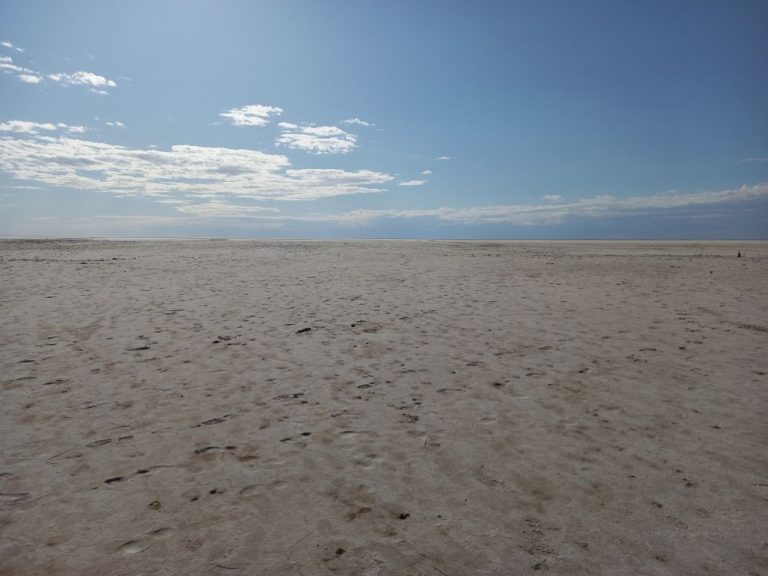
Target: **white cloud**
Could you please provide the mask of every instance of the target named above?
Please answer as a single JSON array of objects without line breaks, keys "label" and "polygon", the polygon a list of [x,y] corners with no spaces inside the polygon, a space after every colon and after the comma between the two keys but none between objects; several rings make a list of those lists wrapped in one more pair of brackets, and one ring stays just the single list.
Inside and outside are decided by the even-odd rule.
[{"label": "white cloud", "polygon": [[740,164],[742,163],[763,162],[768,162],[768,157],[750,157],[752,158],[746,158],[738,161],[736,162]]},{"label": "white cloud", "polygon": [[182,211],[197,215],[218,213],[224,216],[248,217],[261,220],[284,221],[329,222],[353,225],[364,225],[373,220],[383,218],[432,218],[443,221],[464,224],[478,224],[501,223],[525,226],[530,225],[557,225],[567,216],[605,217],[684,208],[699,207],[761,199],[768,200],[768,183],[729,190],[683,194],[675,193],[640,196],[620,199],[609,196],[600,196],[581,199],[574,202],[557,205],[502,205],[455,208],[446,207],[419,209],[354,210],[335,214],[312,214],[286,215],[275,211],[271,213],[255,209],[251,206],[240,206],[226,202],[218,202],[212,206],[200,205]]},{"label": "white cloud", "polygon": [[544,195],[542,199],[546,202],[558,202],[562,200],[564,196],[558,195]]},{"label": "white cloud", "polygon": [[220,199],[215,199],[202,203],[185,205],[177,209],[179,212],[199,217],[214,218],[246,218],[271,214],[279,213],[279,210],[275,208],[251,205],[236,205]]},{"label": "white cloud", "polygon": [[34,71],[24,67],[19,66],[13,63],[13,59],[9,56],[0,56],[0,70],[1,70],[7,73],[16,73],[35,74]]},{"label": "white cloud", "polygon": [[287,122],[281,122],[277,124],[279,125],[278,126],[285,129],[295,129],[299,128],[299,126],[295,124]]},{"label": "white cloud", "polygon": [[10,132],[20,134],[37,134],[41,131],[51,131],[62,130],[71,133],[83,133],[86,129],[82,126],[76,125],[72,126],[62,123],[55,124],[51,123],[41,123],[28,121],[12,120],[4,123],[0,123],[0,132]]},{"label": "white cloud", "polygon": [[308,186],[315,187],[336,186],[341,185],[354,187],[358,192],[367,192],[361,188],[361,186],[370,185],[381,185],[393,180],[393,177],[387,174],[368,170],[348,171],[336,169],[288,169],[285,173],[297,183]]},{"label": "white cloud", "polygon": [[[257,229],[264,230],[278,230],[282,228],[282,224],[274,219],[259,218],[255,219],[239,213],[238,209],[243,207],[231,205],[231,213],[227,213],[228,205],[222,205],[219,213],[215,208],[209,213],[202,204],[199,215],[193,212],[166,216],[148,215],[128,216],[123,214],[105,215],[100,215],[90,218],[81,217],[62,221],[59,226],[53,227],[49,224],[58,225],[57,218],[50,218],[51,222],[46,222],[46,232],[54,231],[54,233],[72,235],[74,230],[78,234],[83,234],[83,230],[90,231],[86,235],[99,236],[115,235],[115,229],[124,230],[145,229],[150,226],[179,226],[200,225],[214,223],[221,224],[222,220],[226,222],[227,228],[244,228],[250,231]],[[35,234],[34,228],[26,234]]]},{"label": "white cloud", "polygon": [[448,156],[443,155],[436,158],[436,160],[446,161],[452,159]]},{"label": "white cloud", "polygon": [[306,126],[308,127],[285,128],[285,132],[276,139],[275,144],[293,149],[302,150],[314,154],[345,154],[355,149],[357,145],[357,137],[335,126]]},{"label": "white cloud", "polygon": [[373,124],[365,121],[359,118],[355,117],[354,118],[350,118],[342,121],[342,123],[348,124],[351,125],[357,125],[365,127],[375,126]]},{"label": "white cloud", "polygon": [[419,186],[423,185],[428,181],[424,180],[420,180],[414,179],[415,180],[410,180],[398,182],[399,186]]},{"label": "white cloud", "polygon": [[169,150],[129,148],[105,143],[61,136],[55,137],[39,135],[40,131],[54,132],[59,126],[13,121],[0,125],[0,129],[19,136],[0,136],[0,170],[28,184],[44,184],[55,187],[108,192],[124,196],[144,196],[158,199],[177,198],[189,203],[195,198],[243,197],[255,200],[306,200],[342,195],[383,192],[382,186],[394,179],[388,174],[368,170],[348,171],[333,169],[301,169],[292,167],[287,157],[253,150],[176,145]]},{"label": "white cloud", "polygon": [[23,82],[33,84],[37,84],[43,81],[43,77],[32,74],[19,74],[17,77]]},{"label": "white cloud", "polygon": [[433,171],[428,169],[426,170],[424,170],[420,173],[423,175],[429,175],[433,174]]},{"label": "white cloud", "polygon": [[[375,210],[361,209],[338,213],[325,213],[286,214],[275,208],[237,202],[233,199],[212,193],[193,197],[155,197],[156,201],[166,204],[174,210],[174,214],[162,216],[136,216],[108,215],[95,217],[110,224],[109,230],[114,230],[113,226],[136,227],[151,225],[178,225],[199,224],[225,221],[228,226],[238,227],[275,229],[291,222],[313,222],[334,223],[351,226],[364,226],[377,219],[388,218],[396,219],[427,218],[458,224],[476,224],[503,223],[522,226],[547,224],[556,225],[569,216],[603,217],[660,212],[668,215],[670,209],[713,206],[756,200],[768,201],[768,182],[752,186],[744,186],[738,189],[684,194],[676,193],[660,194],[619,199],[609,196],[598,196],[558,205],[503,205],[456,208],[395,209]],[[335,185],[368,176],[373,180],[391,178],[377,173],[350,173],[339,170],[330,175],[324,170],[285,170],[286,176],[296,177],[312,185]],[[53,220],[59,217],[41,216],[28,219]],[[85,219],[80,224],[94,224],[93,220]],[[5,158],[0,147],[0,162]],[[75,218],[70,224],[79,224]],[[19,190],[25,186],[14,186]]]},{"label": "white cloud", "polygon": [[739,188],[719,191],[687,193],[670,193],[620,198],[609,196],[600,196],[585,198],[568,203],[533,205],[500,205],[457,208],[444,207],[432,209],[404,210],[359,210],[333,215],[319,216],[315,218],[331,221],[355,223],[360,224],[375,218],[401,218],[430,217],[445,221],[476,224],[501,223],[520,225],[551,225],[560,223],[565,217],[606,217],[707,206],[758,200],[768,200],[768,182],[751,186],[743,186]]},{"label": "white cloud", "polygon": [[0,45],[6,48],[15,50],[19,52],[24,52],[24,49],[21,48],[14,45],[10,42],[6,41],[2,41],[1,43],[0,41]]},{"label": "white cloud", "polygon": [[113,87],[118,86],[114,81],[94,73],[85,71],[77,71],[73,73],[57,73],[47,75],[48,79],[59,83],[63,85],[76,85],[87,86],[95,89],[99,89],[107,87]]},{"label": "white cloud", "polygon": [[119,121],[108,121],[104,124],[111,127],[115,127],[124,128],[125,124]]},{"label": "white cloud", "polygon": [[91,72],[83,71],[79,71],[72,73],[62,73],[46,74],[24,67],[20,66],[14,63],[12,58],[8,56],[0,56],[0,71],[8,73],[15,73],[21,81],[30,84],[38,84],[43,82],[45,78],[65,86],[83,86],[88,87],[89,91],[98,94],[107,94],[106,88],[110,88],[118,85],[112,80]]},{"label": "white cloud", "polygon": [[220,113],[220,116],[231,119],[232,124],[239,126],[263,126],[269,123],[270,116],[281,115],[283,111],[281,108],[277,107],[261,105],[250,105],[231,109],[227,111]]}]

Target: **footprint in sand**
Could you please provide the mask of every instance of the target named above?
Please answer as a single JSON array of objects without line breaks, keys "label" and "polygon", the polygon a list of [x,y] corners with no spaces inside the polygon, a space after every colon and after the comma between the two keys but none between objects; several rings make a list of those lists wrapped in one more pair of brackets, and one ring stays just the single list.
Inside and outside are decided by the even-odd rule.
[{"label": "footprint in sand", "polygon": [[[129,556],[143,551],[151,547],[152,543],[144,539],[137,540],[131,540],[119,546],[117,549],[118,554]],[[162,527],[157,529],[147,532],[147,536],[153,540],[162,540],[172,536],[176,531],[170,527]]]},{"label": "footprint in sand", "polygon": [[209,452],[213,452],[232,451],[236,450],[236,446],[232,445],[228,445],[224,447],[218,446],[208,446],[194,450],[194,454],[204,454]]},{"label": "footprint in sand", "polygon": [[363,333],[373,333],[377,332],[383,328],[382,324],[365,320],[359,320],[351,324],[351,327],[360,329]]},{"label": "footprint in sand", "polygon": [[87,444],[85,445],[90,448],[94,448],[102,446],[111,443],[112,441],[111,439],[107,438],[108,439],[104,439],[91,442]]},{"label": "footprint in sand", "polygon": [[151,531],[147,533],[149,537],[158,540],[165,539],[172,536],[175,532],[174,528],[168,527],[162,527]]},{"label": "footprint in sand", "polygon": [[123,544],[117,548],[117,552],[123,555],[132,555],[143,551],[149,548],[151,544],[147,542],[139,540],[132,540]]}]

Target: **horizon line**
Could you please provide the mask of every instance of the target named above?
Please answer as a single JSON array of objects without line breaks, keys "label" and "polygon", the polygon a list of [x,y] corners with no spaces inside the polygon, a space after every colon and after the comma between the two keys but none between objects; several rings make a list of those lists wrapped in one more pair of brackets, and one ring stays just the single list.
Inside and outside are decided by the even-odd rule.
[{"label": "horizon line", "polygon": [[443,237],[427,238],[405,237],[249,237],[203,236],[50,236],[39,236],[35,235],[25,236],[0,235],[0,241],[15,241],[19,240],[40,241],[183,241],[278,241],[340,242],[361,241],[395,241],[428,242],[442,241],[447,242],[601,242],[768,242],[768,238],[655,238],[647,237],[625,238],[616,237],[612,238],[580,237],[568,238],[498,238],[494,237],[480,238]]}]

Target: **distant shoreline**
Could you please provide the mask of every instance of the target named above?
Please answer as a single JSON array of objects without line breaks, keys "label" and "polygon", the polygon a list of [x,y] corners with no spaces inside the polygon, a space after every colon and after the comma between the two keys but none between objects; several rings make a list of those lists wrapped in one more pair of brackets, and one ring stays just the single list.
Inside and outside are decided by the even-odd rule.
[{"label": "distant shoreline", "polygon": [[689,239],[651,239],[643,238],[633,239],[611,238],[536,239],[524,238],[426,238],[372,237],[328,238],[263,237],[244,238],[236,237],[83,237],[0,236],[0,242],[14,241],[57,242],[116,241],[221,241],[244,242],[368,242],[380,241],[385,242],[456,242],[479,243],[486,242],[509,243],[651,243],[659,244],[704,243],[768,243],[768,238],[763,239],[759,238],[743,239],[734,238],[726,239],[695,238]]}]

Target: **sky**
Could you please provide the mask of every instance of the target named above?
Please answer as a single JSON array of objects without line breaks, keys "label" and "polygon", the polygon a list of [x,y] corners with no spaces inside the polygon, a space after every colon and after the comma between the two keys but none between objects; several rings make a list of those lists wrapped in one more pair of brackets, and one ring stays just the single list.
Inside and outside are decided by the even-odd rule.
[{"label": "sky", "polygon": [[486,0],[472,3],[455,0],[211,0],[53,1],[3,0],[0,4],[0,236],[599,239],[768,239],[768,4],[764,1]]}]

